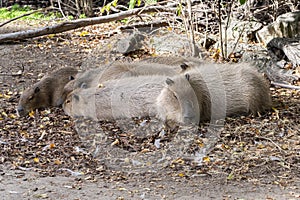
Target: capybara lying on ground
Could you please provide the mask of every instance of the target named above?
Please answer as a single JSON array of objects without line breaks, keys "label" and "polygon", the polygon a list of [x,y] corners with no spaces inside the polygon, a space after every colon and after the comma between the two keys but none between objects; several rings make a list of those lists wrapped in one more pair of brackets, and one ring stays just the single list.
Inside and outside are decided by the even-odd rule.
[{"label": "capybara lying on ground", "polygon": [[75,80],[69,82],[65,87],[63,94],[64,100],[68,94],[77,88],[83,88],[96,87],[103,82],[110,80],[118,79],[128,77],[148,75],[160,75],[173,76],[182,72],[182,69],[186,69],[187,65],[183,63],[188,61],[183,58],[177,57],[158,57],[154,60],[158,63],[149,63],[145,61],[141,61],[129,63],[119,62],[115,62],[107,66],[99,68],[91,69],[77,75]]},{"label": "capybara lying on ground", "polygon": [[27,115],[30,111],[35,109],[62,105],[63,101],[62,95],[64,87],[69,81],[73,79],[77,73],[77,69],[70,67],[64,67],[53,72],[45,76],[38,82],[31,87],[23,91],[22,95],[21,95],[17,109],[18,116],[23,116]]},{"label": "capybara lying on ground", "polygon": [[196,94],[197,95],[200,113],[200,121],[221,119],[227,116],[231,116],[252,113],[257,114],[257,112],[262,112],[271,107],[271,102],[269,86],[264,77],[260,74],[250,64],[244,63],[239,64],[213,64],[203,65],[199,67],[193,66],[188,70],[184,71],[185,75],[189,76],[189,81]]},{"label": "capybara lying on ground", "polygon": [[151,116],[156,116],[165,121],[171,120],[180,123],[198,123],[199,119],[198,101],[191,86],[184,76],[176,77],[173,79],[158,75],[151,76],[145,76],[131,77],[103,82],[102,88],[93,87],[85,89],[80,88],[73,91],[68,97],[63,106],[65,112],[69,115],[75,117],[82,116],[98,120],[113,120],[125,118]]},{"label": "capybara lying on ground", "polygon": [[[64,105],[65,112],[72,116],[88,116],[97,119],[113,119],[135,117],[148,115],[153,116],[157,116],[165,121],[169,120],[185,124],[211,120],[223,119],[227,116],[231,116],[252,113],[262,112],[271,107],[271,101],[269,91],[269,86],[264,77],[255,70],[251,65],[246,63],[236,64],[206,64],[194,62],[186,62],[182,68],[182,72],[178,74],[178,72],[168,78],[164,76],[129,74],[130,77],[103,82],[103,88],[92,87],[87,90],[79,89],[71,95]],[[87,109],[91,104],[93,108]]]}]

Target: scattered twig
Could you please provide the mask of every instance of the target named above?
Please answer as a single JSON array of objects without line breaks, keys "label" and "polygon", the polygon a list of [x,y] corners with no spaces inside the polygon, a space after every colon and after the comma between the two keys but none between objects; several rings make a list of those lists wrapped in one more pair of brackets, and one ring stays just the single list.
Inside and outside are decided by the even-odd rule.
[{"label": "scattered twig", "polygon": [[271,81],[271,85],[277,86],[290,89],[300,90],[300,86],[296,86],[280,83]]},{"label": "scattered twig", "polygon": [[277,144],[272,140],[268,138],[264,137],[256,137],[256,138],[265,140],[269,141],[279,149],[279,150],[284,152],[284,150]]},{"label": "scattered twig", "polygon": [[222,26],[222,20],[221,5],[222,1],[220,0],[218,0],[218,10],[219,26],[219,34],[221,53],[223,58],[225,58],[223,42]]},{"label": "scattered twig", "polygon": [[59,0],[57,1],[59,10],[61,13],[63,17],[63,18],[67,19],[67,18],[64,13],[61,7],[61,0]]},{"label": "scattered twig", "polygon": [[22,76],[23,73],[25,69],[23,63],[22,66],[22,70],[17,71],[19,72],[8,74],[4,73],[0,73],[0,76],[13,76],[11,77],[18,76]]},{"label": "scattered twig", "polygon": [[245,25],[243,25],[243,27],[240,33],[239,34],[239,35],[236,41],[232,50],[228,55],[229,55],[233,54],[239,42],[241,37],[243,34],[245,30]]},{"label": "scattered twig", "polygon": [[[184,9],[183,8],[181,9],[182,13],[182,18],[184,22],[185,27],[185,31],[189,40],[189,42],[192,54],[191,56],[195,57],[199,56],[199,52],[195,42],[194,31],[194,25],[193,21],[192,12],[191,0],[187,0],[187,14],[186,14]],[[182,6],[182,2],[180,0],[180,2]]]}]

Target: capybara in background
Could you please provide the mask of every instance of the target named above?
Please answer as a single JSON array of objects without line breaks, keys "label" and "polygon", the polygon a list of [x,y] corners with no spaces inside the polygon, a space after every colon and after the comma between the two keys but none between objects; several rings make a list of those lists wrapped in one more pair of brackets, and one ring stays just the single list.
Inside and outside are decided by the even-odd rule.
[{"label": "capybara in background", "polygon": [[174,120],[179,123],[193,123],[199,121],[197,106],[198,101],[188,81],[183,77],[177,77],[173,80],[165,76],[157,75],[147,76],[130,77],[114,80],[107,81],[103,83],[101,88],[93,87],[85,89],[77,89],[70,93],[63,105],[64,111],[69,115],[73,117],[77,117],[81,116],[98,120],[115,120],[125,118],[149,116],[156,116],[161,118],[165,121],[170,120]]},{"label": "capybara in background", "polygon": [[31,87],[24,90],[20,98],[17,109],[18,116],[24,116],[28,114],[32,110],[40,108],[44,108],[54,106],[60,106],[63,102],[62,94],[64,89],[65,85],[74,78],[78,71],[77,69],[70,67],[64,67],[53,72],[43,77],[40,81],[36,83]]},{"label": "capybara in background", "polygon": [[185,59],[180,57],[155,57],[155,61],[158,63],[149,63],[145,61],[139,61],[130,63],[122,62],[115,62],[107,66],[99,68],[91,69],[77,75],[75,80],[69,82],[65,87],[63,94],[64,100],[68,94],[77,88],[83,88],[96,87],[100,84],[106,81],[128,77],[148,75],[160,75],[173,76],[180,73],[188,67],[184,62],[190,62]]},{"label": "capybara in background", "polygon": [[[189,64],[191,62],[195,64],[201,64],[204,62],[198,58],[192,57],[171,56],[170,56],[159,56],[155,57],[151,57],[143,59],[138,61],[140,63],[155,63],[167,65],[176,67],[177,70],[180,67],[189,67],[188,63]],[[187,65],[185,64],[186,62],[187,64]]]},{"label": "capybara in background", "polygon": [[262,75],[258,73],[254,67],[247,63],[233,64],[209,64],[199,66],[201,67],[194,66],[183,72],[191,78],[188,79],[196,94],[197,95],[200,113],[200,121],[221,119],[227,116],[232,116],[251,113],[257,114],[257,112],[263,112],[271,107],[271,101],[269,87],[267,82]]}]

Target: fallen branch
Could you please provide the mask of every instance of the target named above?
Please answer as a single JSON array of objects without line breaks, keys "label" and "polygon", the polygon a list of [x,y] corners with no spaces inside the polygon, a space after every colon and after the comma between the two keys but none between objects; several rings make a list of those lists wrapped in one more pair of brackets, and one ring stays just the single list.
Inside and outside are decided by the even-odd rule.
[{"label": "fallen branch", "polygon": [[277,86],[290,89],[300,90],[300,86],[287,85],[287,84],[280,83],[271,81],[271,85]]},{"label": "fallen branch", "polygon": [[121,12],[121,13],[112,14],[112,15],[98,17],[92,18],[79,19],[77,20],[64,22],[60,24],[55,25],[36,29],[17,32],[12,33],[2,34],[0,36],[0,43],[13,40],[20,40],[28,38],[32,38],[45,35],[52,34],[60,33],[71,30],[87,26],[109,22],[123,19],[129,17],[129,16],[138,15],[142,13],[157,12],[162,11],[175,12],[177,8],[173,8],[164,6],[148,6],[150,7],[139,8]]}]

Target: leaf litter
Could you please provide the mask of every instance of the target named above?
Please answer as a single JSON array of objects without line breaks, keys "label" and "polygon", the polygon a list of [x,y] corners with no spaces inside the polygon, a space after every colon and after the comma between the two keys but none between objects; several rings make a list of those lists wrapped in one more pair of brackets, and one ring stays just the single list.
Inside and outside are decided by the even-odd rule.
[{"label": "leaf litter", "polygon": [[[0,111],[0,165],[13,169],[27,170],[39,172],[43,176],[55,176],[59,174],[67,176],[99,176],[106,179],[119,180],[128,180],[128,174],[114,169],[107,165],[101,158],[86,150],[86,144],[76,130],[76,122],[64,114],[61,108],[53,108],[46,110],[41,110],[31,114],[25,118],[17,118],[15,110],[22,89],[30,86],[40,78],[38,74],[44,74],[59,66],[70,66],[79,67],[92,49],[99,45],[99,40],[93,42],[90,32],[96,30],[87,30],[86,32],[76,33],[69,32],[63,35],[57,35],[49,37],[43,37],[11,48],[11,54],[7,54],[0,58],[8,62],[3,62],[1,72],[7,74],[11,71],[18,71],[21,65],[25,65],[25,73],[21,76],[1,76]],[[299,178],[300,174],[299,153],[300,155],[300,121],[299,117],[300,111],[300,92],[288,89],[271,88],[272,97],[275,104],[273,110],[266,114],[258,116],[245,116],[226,119],[224,126],[220,131],[220,136],[209,154],[203,157],[200,165],[196,165],[190,160],[179,157],[172,160],[160,171],[156,171],[157,177],[161,173],[170,175],[172,177],[187,178],[197,176],[225,176],[228,180],[235,181],[247,180],[252,182],[271,183],[285,186]],[[144,154],[155,151],[171,143],[173,138],[172,131],[164,130],[157,131],[153,134],[145,133],[141,136],[128,132],[123,132],[112,122],[100,122],[102,129],[106,131],[110,147],[140,154]],[[193,153],[202,148],[206,141],[207,126],[201,125],[198,130],[200,134],[194,138],[190,146],[184,150]],[[133,124],[143,124],[152,119],[133,119]],[[41,62],[41,58],[45,58],[46,62]]]}]

